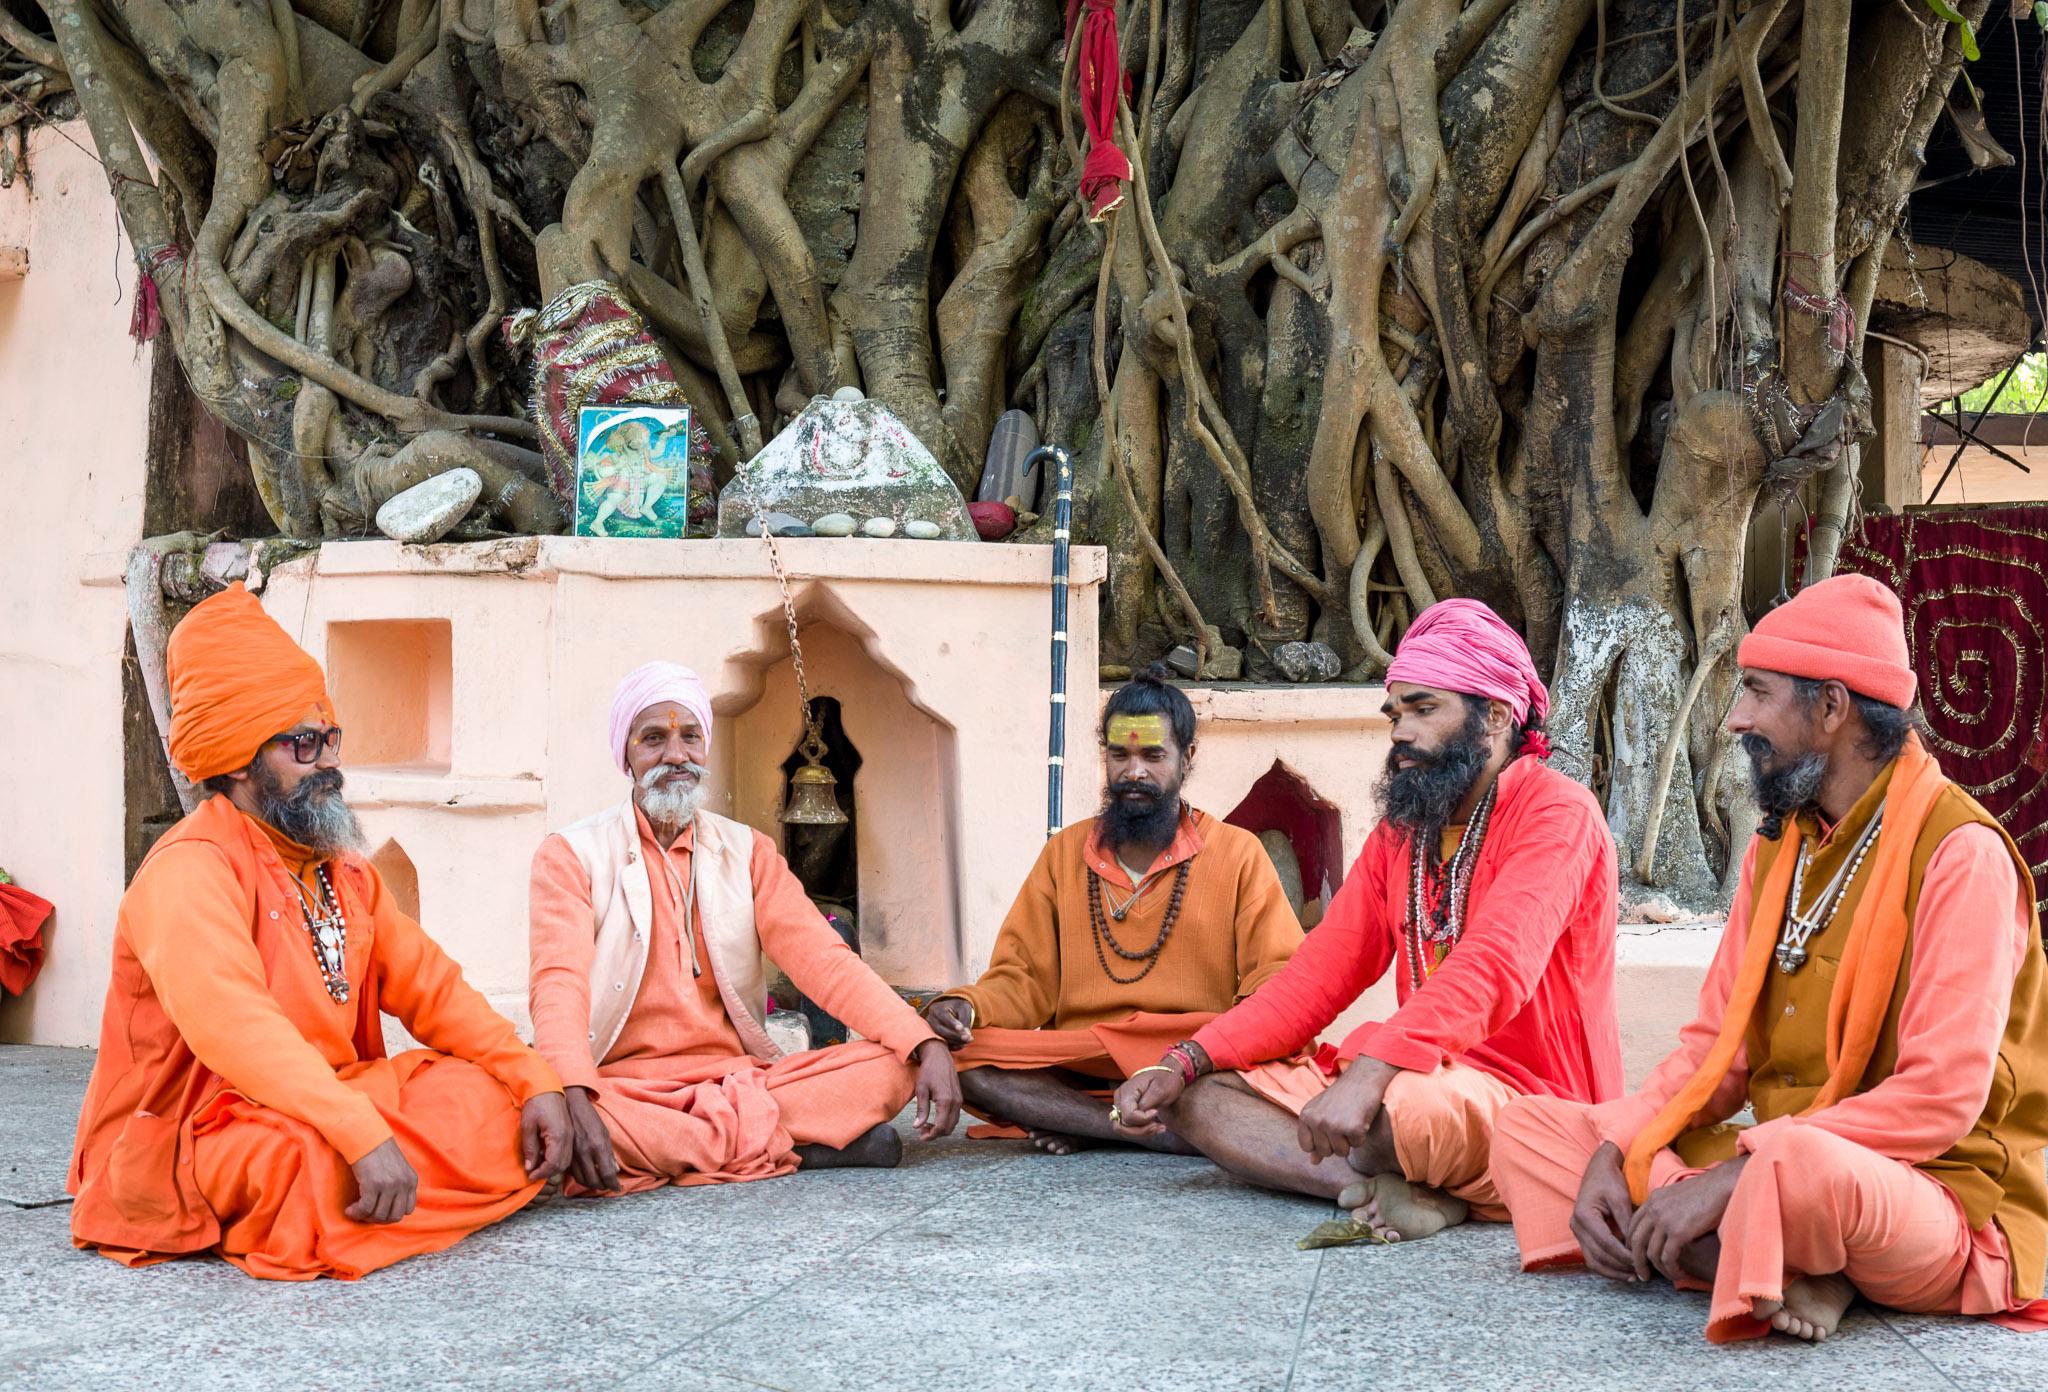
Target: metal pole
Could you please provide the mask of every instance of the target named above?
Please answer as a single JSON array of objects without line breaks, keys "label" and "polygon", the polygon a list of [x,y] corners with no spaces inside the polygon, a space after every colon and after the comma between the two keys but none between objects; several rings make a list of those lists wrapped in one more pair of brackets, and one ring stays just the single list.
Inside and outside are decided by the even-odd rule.
[{"label": "metal pole", "polygon": [[1048,839],[1061,829],[1067,695],[1069,556],[1072,497],[1072,460],[1067,451],[1056,445],[1046,445],[1033,452],[1024,463],[1026,473],[1034,461],[1050,459],[1056,469],[1053,546],[1050,723],[1048,762]]}]

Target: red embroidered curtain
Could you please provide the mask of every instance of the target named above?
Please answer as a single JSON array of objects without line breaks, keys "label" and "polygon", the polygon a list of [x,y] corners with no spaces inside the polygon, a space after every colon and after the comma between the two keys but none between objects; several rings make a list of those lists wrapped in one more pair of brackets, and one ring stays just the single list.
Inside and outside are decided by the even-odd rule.
[{"label": "red embroidered curtain", "polygon": [[2023,852],[2048,908],[2048,504],[1871,518],[1842,547],[1839,568],[1873,576],[1891,586],[1901,597],[1924,710],[1941,767],[1998,817]]}]

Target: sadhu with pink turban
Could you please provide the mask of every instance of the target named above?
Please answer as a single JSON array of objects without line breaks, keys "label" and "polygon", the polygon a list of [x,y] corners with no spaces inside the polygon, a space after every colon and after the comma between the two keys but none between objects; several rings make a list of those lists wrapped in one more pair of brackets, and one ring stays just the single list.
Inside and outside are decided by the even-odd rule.
[{"label": "sadhu with pink turban", "polygon": [[[1382,816],[1320,923],[1277,976],[1122,1088],[1116,1102],[1127,1127],[1142,1134],[1162,1125],[1254,1182],[1339,1201],[1353,1216],[1321,1240],[1416,1240],[1469,1217],[1500,1221],[1508,1215],[1488,1174],[1494,1117],[1510,1099],[1534,1094],[1591,1103],[1614,1097],[1622,1085],[1613,978],[1617,880],[1613,845],[1598,803],[1584,787],[1541,764],[1547,693],[1523,640],[1484,604],[1457,598],[1427,608],[1407,630],[1388,672],[1385,707],[1393,743],[1378,790]],[[1386,1020],[1361,1025],[1335,1049],[1315,1044],[1324,1029],[1390,970],[1399,1005]]]},{"label": "sadhu with pink turban", "polygon": [[1512,1211],[1525,1268],[1581,1263],[1615,1280],[1665,1278],[1712,1290],[1705,1335],[1716,1343],[1780,1333],[1825,1339],[1856,1295],[1906,1311],[1978,1314],[2019,1329],[2048,1329],[2043,1281],[2048,1252],[2048,978],[2028,867],[1996,821],[1942,773],[1914,730],[1916,683],[1897,595],[1871,577],[1842,576],[1814,584],[1761,619],[1739,648],[1743,687],[1726,723],[1747,751],[1764,824],[1744,853],[1737,890],[1695,1019],[1636,1094],[1594,1107],[1563,1098],[1525,1097],[1499,1118],[1494,1175]]},{"label": "sadhu with pink turban", "polygon": [[[438,1250],[522,1206],[569,1161],[569,1118],[558,1080],[422,929],[397,906],[376,869],[360,856],[361,833],[341,796],[340,735],[319,668],[238,584],[196,606],[171,635],[171,757],[211,795],[156,843],[120,904],[99,1052],[79,1123],[69,1179],[73,1241],[133,1266],[211,1250],[258,1278],[355,1278],[411,1255]],[[428,1047],[386,1057],[381,1016],[388,1011]]]},{"label": "sadhu with pink turban", "polygon": [[[566,1082],[574,1140],[567,1190],[579,1195],[770,1178],[804,1168],[897,1164],[902,1142],[889,1122],[914,1096],[917,1130],[926,1140],[952,1132],[961,1098],[950,1055],[922,1019],[850,948],[814,905],[769,836],[709,809],[714,705],[695,671],[671,662],[650,662],[627,674],[616,686],[608,717],[609,753],[631,783],[625,799],[546,838],[534,856],[530,895],[530,1006],[537,1048]],[[803,993],[862,1037],[857,1041],[786,1054],[769,1032],[764,953]]]}]

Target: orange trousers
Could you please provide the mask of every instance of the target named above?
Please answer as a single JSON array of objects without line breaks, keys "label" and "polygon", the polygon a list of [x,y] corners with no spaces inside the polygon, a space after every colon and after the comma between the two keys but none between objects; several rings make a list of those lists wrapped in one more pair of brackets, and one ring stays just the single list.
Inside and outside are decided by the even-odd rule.
[{"label": "orange trousers", "polygon": [[[681,1186],[753,1180],[793,1173],[799,1165],[793,1148],[801,1143],[845,1147],[876,1125],[894,1117],[913,1096],[917,1071],[878,1042],[859,1041],[791,1054],[766,1065],[749,1061],[718,1076],[698,1081],[669,1081],[600,1073],[600,1090],[592,1100],[611,1132],[623,1192],[639,1192],[672,1183]],[[572,1196],[588,1192],[571,1179],[566,1188]]]},{"label": "orange trousers", "polygon": [[344,1216],[358,1192],[350,1165],[312,1126],[231,1092],[223,1093],[196,1125],[193,1161],[198,1188],[220,1223],[219,1254],[253,1276],[273,1279],[356,1278],[413,1255],[439,1250],[524,1206],[542,1186],[527,1179],[520,1156],[521,1109],[506,1088],[474,1063],[421,1049],[355,1065],[341,1080],[373,1100],[419,1179],[414,1213],[391,1225],[360,1224]]},{"label": "orange trousers", "polygon": [[[1404,1069],[1389,1084],[1382,1101],[1403,1176],[1411,1182],[1437,1188],[1469,1203],[1473,1219],[1507,1221],[1508,1213],[1488,1174],[1495,1118],[1504,1106],[1521,1095],[1512,1086],[1479,1069],[1451,1061],[1426,1074]],[[1257,1093],[1295,1115],[1334,1081],[1306,1057],[1268,1062],[1239,1073]]]},{"label": "orange trousers", "polygon": [[[1844,1273],[1870,1301],[1910,1312],[1960,1312],[1976,1243],[1954,1194],[1926,1174],[1812,1125],[1780,1128],[1760,1143],[1744,1169],[1718,1230],[1722,1245],[1706,1335],[1713,1343],[1761,1337],[1770,1327],[1750,1314],[1755,1299],[1782,1300],[1785,1286],[1798,1275]],[[1511,1212],[1525,1271],[1583,1260],[1569,1222],[1587,1163],[1602,1143],[1586,1105],[1531,1095],[1511,1103],[1497,1117],[1493,1153],[1493,1179]],[[1697,1174],[1667,1148],[1656,1157],[1650,1177],[1654,1189]]]}]

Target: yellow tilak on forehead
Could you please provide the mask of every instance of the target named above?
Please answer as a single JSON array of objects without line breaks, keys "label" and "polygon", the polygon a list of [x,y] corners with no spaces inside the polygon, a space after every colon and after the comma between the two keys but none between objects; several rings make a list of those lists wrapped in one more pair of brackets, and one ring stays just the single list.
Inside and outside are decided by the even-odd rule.
[{"label": "yellow tilak on forehead", "polygon": [[1124,747],[1163,747],[1168,743],[1164,718],[1157,714],[1139,715],[1116,714],[1110,718],[1107,729],[1106,739],[1109,744]]}]

